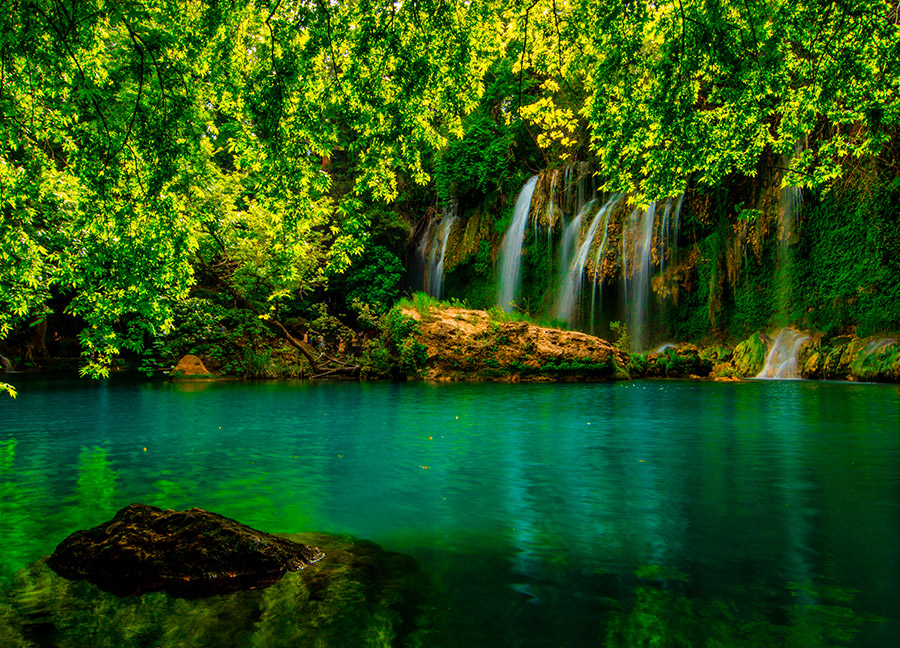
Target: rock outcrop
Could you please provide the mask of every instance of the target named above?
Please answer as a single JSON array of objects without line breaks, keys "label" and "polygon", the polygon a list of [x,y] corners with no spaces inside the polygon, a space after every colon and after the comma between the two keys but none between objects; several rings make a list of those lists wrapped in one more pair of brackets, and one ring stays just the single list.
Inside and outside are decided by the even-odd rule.
[{"label": "rock outcrop", "polygon": [[802,358],[802,373],[804,378],[832,379],[879,382],[900,382],[900,339],[893,337],[879,337],[859,338],[847,336],[833,338],[810,348]]},{"label": "rock outcrop", "polygon": [[200,378],[213,376],[200,358],[191,354],[189,354],[182,357],[172,371],[171,376],[175,378],[189,377]]},{"label": "rock outcrop", "polygon": [[422,377],[433,380],[532,380],[609,380],[629,377],[628,369],[631,359],[628,353],[599,338],[582,333],[541,327],[524,321],[495,319],[486,311],[456,308],[432,309],[425,315],[414,309],[407,309],[402,313],[416,321],[415,340],[426,347],[428,359]]},{"label": "rock outcrop", "polygon": [[430,624],[438,605],[435,592],[416,561],[409,556],[385,550],[371,542],[341,535],[305,533],[286,535],[284,539],[321,548],[326,556],[313,566],[298,572],[290,572],[270,586],[199,598],[177,598],[158,591],[130,597],[115,596],[84,580],[70,580],[55,573],[42,559],[19,571],[0,595],[0,646],[12,648],[42,648],[61,646],[69,648],[96,648],[100,646],[151,646],[163,648],[245,648],[249,646],[405,646],[433,645],[434,634]]},{"label": "rock outcrop", "polygon": [[700,378],[709,376],[719,349],[703,350],[692,344],[683,343],[677,345],[673,345],[660,351],[646,354],[647,365],[643,375],[647,377],[691,378]]},{"label": "rock outcrop", "polygon": [[[797,346],[795,359],[799,377],[810,379],[865,381],[880,382],[900,382],[900,338],[875,336],[863,338],[847,335],[824,339],[820,333],[806,333],[802,343]],[[715,364],[711,374],[718,378],[751,378],[758,375],[766,363],[767,356],[776,342],[774,338],[762,332],[757,332],[736,346],[731,356]]]},{"label": "rock outcrop", "polygon": [[175,597],[192,598],[232,591],[267,586],[279,580],[287,572],[299,571],[324,557],[319,549],[255,530],[232,519],[197,508],[181,511],[165,510],[142,504],[133,504],[122,509],[108,522],[88,530],[76,531],[61,543],[47,561],[48,565],[60,575],[73,580],[85,579],[118,596],[129,596],[161,590]]}]

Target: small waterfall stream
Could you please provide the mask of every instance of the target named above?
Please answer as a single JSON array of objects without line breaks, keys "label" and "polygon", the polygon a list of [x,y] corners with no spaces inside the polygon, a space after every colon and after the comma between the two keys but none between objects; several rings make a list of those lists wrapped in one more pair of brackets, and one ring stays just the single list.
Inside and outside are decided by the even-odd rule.
[{"label": "small waterfall stream", "polygon": [[[647,343],[646,322],[649,303],[652,240],[656,210],[656,202],[651,202],[646,210],[636,209],[632,211],[626,222],[623,240],[623,275],[625,279],[626,308],[628,309],[628,331],[631,338],[632,350],[641,352]],[[629,259],[632,263],[632,281],[628,283],[627,272]],[[629,240],[631,245],[629,250]]]},{"label": "small waterfall stream", "polygon": [[427,273],[429,294],[438,299],[443,298],[443,275],[447,244],[452,230],[457,220],[457,207],[455,203],[451,207],[446,209],[436,231],[432,244]]},{"label": "small waterfall stream", "polygon": [[789,248],[797,242],[799,235],[799,214],[802,203],[802,188],[793,186],[787,186],[782,189],[778,228],[776,269],[775,276],[775,315],[782,325],[792,322],[792,263]]},{"label": "small waterfall stream", "polygon": [[431,241],[435,219],[429,219],[420,237],[413,256],[413,262],[411,274],[411,285],[414,290],[420,290],[428,292],[428,246]]},{"label": "small waterfall stream", "polygon": [[580,236],[585,214],[589,212],[593,206],[594,202],[593,200],[583,205],[579,210],[575,218],[567,224],[564,230],[562,239],[560,255],[560,277],[564,285],[572,264],[576,251],[576,242]]},{"label": "small waterfall stream", "polygon": [[[606,257],[609,239],[609,224],[611,209],[605,218],[604,229],[604,233],[595,258],[594,272],[594,276],[591,299],[590,320],[590,331],[593,335],[595,331],[595,315],[596,309],[602,301],[603,276],[602,265]],[[597,299],[599,291],[600,303]],[[621,193],[618,198],[621,200]]]},{"label": "small waterfall stream", "polygon": [[500,253],[500,279],[497,303],[499,307],[508,312],[512,311],[512,305],[518,292],[521,269],[521,258],[522,248],[530,211],[532,197],[539,177],[535,175],[527,181],[520,192],[515,204],[513,218],[502,242]]},{"label": "small waterfall stream", "polygon": [[796,380],[801,378],[799,366],[799,352],[804,342],[810,339],[808,335],[790,328],[784,328],[779,333],[771,347],[767,356],[764,367],[756,377],[758,379],[775,379]]},{"label": "small waterfall stream", "polygon": [[[577,305],[581,292],[583,281],[583,275],[589,252],[602,219],[604,226],[604,238],[598,256],[602,253],[607,239],[609,218],[610,214],[621,196],[617,194],[610,198],[597,212],[591,222],[586,236],[580,245],[575,256],[568,265],[567,270],[562,276],[560,290],[556,310],[556,317],[572,323],[575,318]],[[593,201],[586,205],[582,213],[592,206]]]}]

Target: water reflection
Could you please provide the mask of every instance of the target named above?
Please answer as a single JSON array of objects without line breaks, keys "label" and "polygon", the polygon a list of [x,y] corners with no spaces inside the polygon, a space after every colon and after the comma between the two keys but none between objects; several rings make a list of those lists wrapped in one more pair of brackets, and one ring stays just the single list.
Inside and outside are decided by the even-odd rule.
[{"label": "water reflection", "polygon": [[897,560],[900,531],[900,392],[895,387],[806,383],[645,383],[588,385],[212,384],[202,391],[185,391],[167,384],[108,384],[67,389],[22,385],[19,400],[0,404],[6,427],[0,437],[0,538],[4,578],[46,552],[76,527],[93,525],[134,500],[177,509],[199,505],[269,531],[318,530],[354,534],[416,556],[442,592],[444,602],[433,645],[639,645],[653,634],[676,646],[705,634],[709,641],[735,642],[734,627],[756,628],[757,645],[800,645],[811,632],[835,644],[853,637],[854,645],[888,646],[900,628],[900,564]]}]

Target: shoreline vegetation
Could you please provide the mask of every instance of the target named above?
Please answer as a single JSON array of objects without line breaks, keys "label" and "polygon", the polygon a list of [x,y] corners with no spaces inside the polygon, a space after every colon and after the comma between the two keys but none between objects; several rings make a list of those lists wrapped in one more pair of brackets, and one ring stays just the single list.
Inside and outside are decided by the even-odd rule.
[{"label": "shoreline vegetation", "polygon": [[[293,322],[295,338],[293,345],[273,336],[234,340],[230,331],[220,331],[224,340],[233,340],[229,353],[223,344],[175,350],[183,355],[169,366],[151,365],[139,358],[123,357],[113,371],[139,371],[176,380],[228,379],[411,379],[431,381],[591,381],[666,378],[722,380],[769,378],[843,380],[866,382],[900,382],[900,337],[871,336],[866,338],[846,335],[832,337],[786,328],[768,334],[760,330],[734,344],[667,343],[642,353],[631,352],[626,324],[614,323],[617,338],[613,342],[558,326],[559,322],[534,319],[516,311],[470,309],[457,300],[441,301],[420,292],[401,300],[382,316],[374,317],[368,330],[357,332],[329,317],[329,330]],[[54,358],[47,355],[25,370],[31,372],[75,371],[79,358]],[[307,346],[306,354],[297,349],[297,343]]]},{"label": "shoreline vegetation", "polygon": [[[818,3],[752,0],[739,7],[715,1],[613,3],[599,11],[594,0],[442,3],[228,3],[144,3],[124,10],[118,1],[94,0],[65,7],[53,0],[14,3],[3,17],[0,158],[0,368],[8,372],[52,366],[95,378],[129,367],[152,375],[193,354],[210,375],[264,378],[610,379],[641,376],[806,377],[896,381],[900,305],[900,15],[882,0],[865,0],[823,11]],[[446,326],[469,319],[481,338],[468,359],[437,338],[421,308],[417,320],[399,298],[421,291],[462,312],[435,318]],[[570,353],[577,332],[592,335],[592,348]]]}]

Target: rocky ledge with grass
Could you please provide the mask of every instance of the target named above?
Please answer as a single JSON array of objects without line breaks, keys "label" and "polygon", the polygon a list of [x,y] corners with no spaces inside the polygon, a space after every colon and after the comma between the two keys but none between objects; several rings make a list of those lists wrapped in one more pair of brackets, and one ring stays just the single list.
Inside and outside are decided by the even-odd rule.
[{"label": "rocky ledge with grass", "polygon": [[605,380],[628,379],[631,356],[605,340],[582,333],[542,327],[501,312],[465,309],[454,307],[422,311],[411,307],[403,309],[402,314],[416,323],[411,329],[412,338],[428,358],[418,374],[423,378],[433,380],[497,380],[520,381],[578,380]]}]

